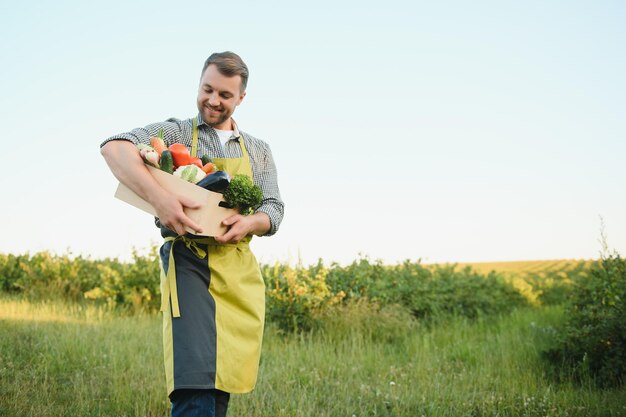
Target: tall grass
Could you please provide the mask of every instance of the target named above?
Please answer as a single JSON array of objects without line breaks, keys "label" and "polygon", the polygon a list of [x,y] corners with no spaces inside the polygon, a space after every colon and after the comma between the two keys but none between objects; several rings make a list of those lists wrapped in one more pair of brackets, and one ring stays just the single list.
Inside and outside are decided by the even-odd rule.
[{"label": "tall grass", "polygon": [[[539,352],[550,341],[550,328],[562,319],[563,311],[559,306],[517,310],[511,315],[473,320],[454,319],[435,325],[422,325],[401,308],[378,308],[365,302],[357,302],[339,306],[308,334],[284,334],[269,325],[265,337],[259,378],[256,390],[250,394],[232,396],[229,416],[507,416],[626,416],[626,390],[599,390],[587,384],[556,383],[546,376]],[[153,315],[130,316],[102,307],[28,302],[2,296],[0,300],[0,416],[167,416],[169,405],[166,396],[162,360],[160,317]]]},{"label": "tall grass", "polygon": [[0,416],[163,416],[167,405],[163,384],[159,320],[154,316],[123,316],[104,307],[69,305],[53,302],[32,303],[15,299],[3,298],[0,305]]}]

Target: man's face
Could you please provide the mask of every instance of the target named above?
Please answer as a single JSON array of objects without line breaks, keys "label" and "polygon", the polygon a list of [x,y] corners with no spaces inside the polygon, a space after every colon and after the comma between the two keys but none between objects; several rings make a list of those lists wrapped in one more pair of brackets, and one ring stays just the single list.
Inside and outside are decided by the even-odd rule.
[{"label": "man's face", "polygon": [[202,115],[204,122],[217,129],[224,130],[232,130],[230,118],[236,107],[241,103],[246,93],[240,91],[241,83],[241,77],[238,75],[231,77],[227,77],[221,74],[215,65],[209,65],[202,76],[199,87],[197,101],[198,110]]}]

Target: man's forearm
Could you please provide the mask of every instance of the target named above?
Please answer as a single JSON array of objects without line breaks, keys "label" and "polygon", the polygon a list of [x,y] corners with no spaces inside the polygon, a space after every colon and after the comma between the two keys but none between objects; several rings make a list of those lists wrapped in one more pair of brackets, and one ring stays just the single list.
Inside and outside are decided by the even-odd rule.
[{"label": "man's forearm", "polygon": [[266,213],[262,212],[257,212],[249,216],[252,221],[251,234],[259,236],[263,236],[269,231],[271,226],[269,217]]},{"label": "man's forearm", "polygon": [[101,153],[113,174],[119,181],[131,189],[140,197],[154,206],[156,201],[164,191],[148,171],[134,144],[128,141],[117,140],[106,143],[101,149]]},{"label": "man's forearm", "polygon": [[163,189],[146,168],[134,144],[127,141],[109,141],[101,149],[102,154],[115,177],[143,199],[152,205],[161,221],[161,223],[181,236],[189,229],[198,233],[202,232],[201,226],[189,218],[184,212],[184,207],[199,208],[200,204],[188,198],[181,196],[176,196]]}]

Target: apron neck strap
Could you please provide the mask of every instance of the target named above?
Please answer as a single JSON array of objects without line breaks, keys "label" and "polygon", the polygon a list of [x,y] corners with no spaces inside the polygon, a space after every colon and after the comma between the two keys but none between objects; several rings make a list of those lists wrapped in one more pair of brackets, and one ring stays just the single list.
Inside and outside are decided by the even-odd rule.
[{"label": "apron neck strap", "polygon": [[197,157],[198,134],[197,122],[197,118],[193,118],[192,123],[192,144],[191,155],[193,158]]},{"label": "apron neck strap", "polygon": [[[192,118],[192,140],[191,157],[195,158],[197,155],[198,139],[198,135],[197,118]],[[239,133],[239,141],[242,152],[243,157],[249,160],[249,156],[246,148],[244,139],[242,133]]]},{"label": "apron neck strap", "polygon": [[241,149],[242,153],[242,157],[243,157],[249,161],[249,155],[246,148],[244,138],[240,131],[238,139]]}]

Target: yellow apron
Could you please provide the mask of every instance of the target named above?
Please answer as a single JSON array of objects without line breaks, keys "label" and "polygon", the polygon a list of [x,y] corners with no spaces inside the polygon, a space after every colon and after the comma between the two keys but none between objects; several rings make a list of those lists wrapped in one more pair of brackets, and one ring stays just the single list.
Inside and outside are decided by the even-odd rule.
[{"label": "yellow apron", "polygon": [[[166,228],[161,228],[165,241],[160,250],[164,356],[168,395],[180,388],[209,389],[215,388],[230,393],[243,393],[251,391],[256,383],[264,324],[265,302],[265,287],[257,261],[249,247],[250,235],[237,244],[219,244],[213,238],[191,235],[178,236]],[[239,136],[242,154],[241,158],[212,158],[216,165],[231,175],[242,174],[252,177],[252,169],[243,136]],[[196,157],[198,136],[195,117],[193,123],[192,156]]]}]

